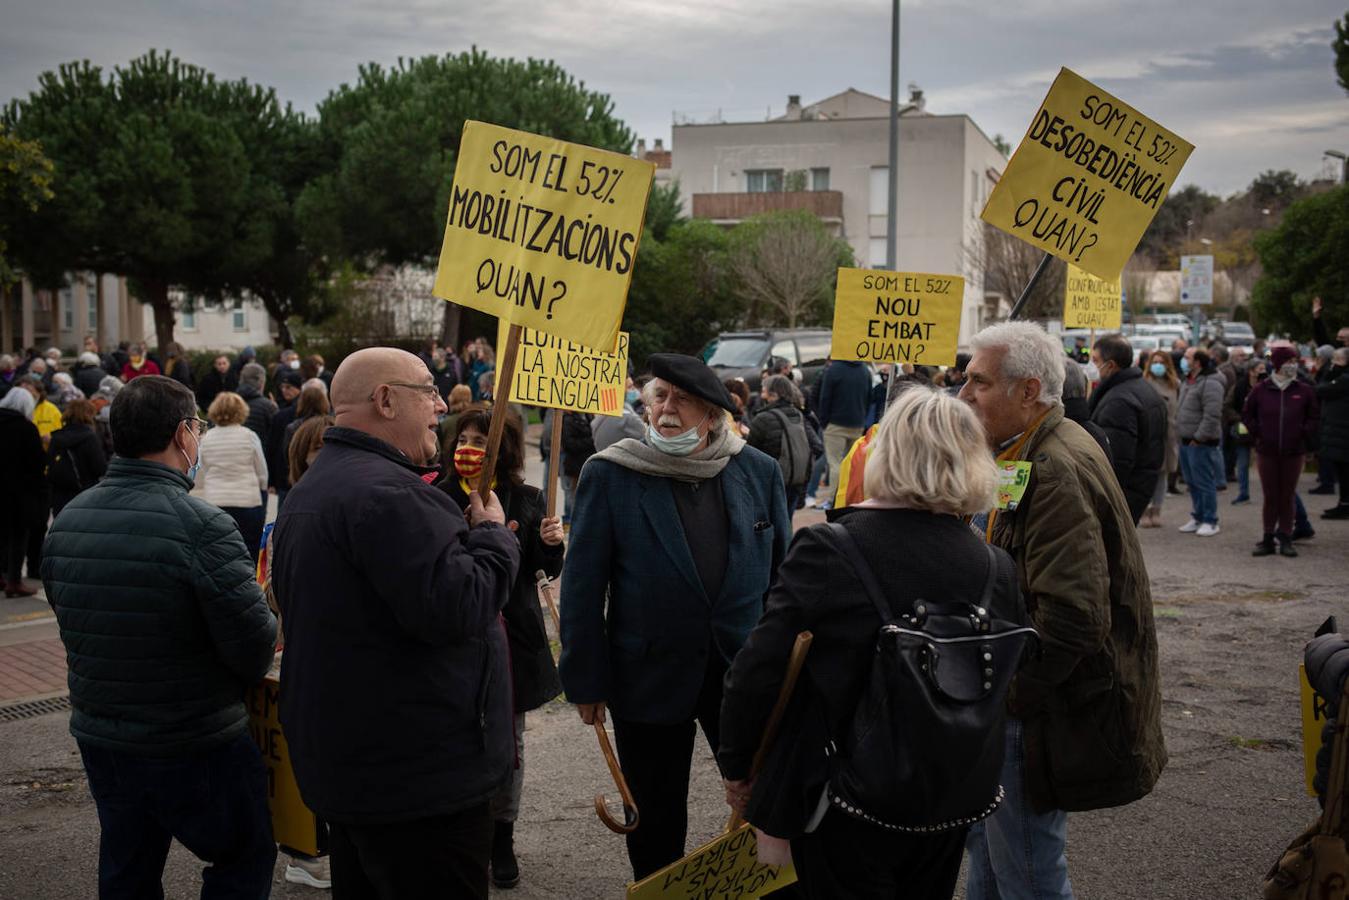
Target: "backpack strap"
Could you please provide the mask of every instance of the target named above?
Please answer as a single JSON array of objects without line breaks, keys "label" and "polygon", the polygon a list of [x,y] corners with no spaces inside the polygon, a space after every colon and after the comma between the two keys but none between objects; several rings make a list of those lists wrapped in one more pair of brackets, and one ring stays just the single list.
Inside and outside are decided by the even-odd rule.
[{"label": "backpack strap", "polygon": [[[871,567],[867,562],[855,542],[842,523],[833,522],[826,524],[837,546],[848,560],[865,589],[883,622],[888,623],[895,617]],[[999,566],[996,553],[991,545],[984,544],[988,560],[988,571],[976,612],[977,630],[988,631],[991,616],[991,602],[996,583]],[[920,613],[919,618],[926,617]]]},{"label": "backpack strap", "polygon": [[1320,833],[1328,835],[1338,835],[1341,830],[1345,811],[1346,795],[1346,767],[1349,763],[1347,742],[1349,742],[1349,725],[1346,721],[1349,716],[1349,679],[1346,679],[1336,720],[1330,772],[1326,791],[1324,795],[1325,802],[1321,822]]}]

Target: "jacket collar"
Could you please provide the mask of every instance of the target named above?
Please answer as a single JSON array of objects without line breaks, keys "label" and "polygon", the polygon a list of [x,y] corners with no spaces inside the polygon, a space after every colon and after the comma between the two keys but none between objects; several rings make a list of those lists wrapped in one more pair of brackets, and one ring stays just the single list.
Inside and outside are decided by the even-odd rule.
[{"label": "jacket collar", "polygon": [[140,459],[114,456],[108,464],[106,479],[125,478],[143,481],[160,481],[187,491],[191,490],[193,483],[184,473],[161,463]]},{"label": "jacket collar", "polygon": [[414,464],[400,451],[389,444],[367,433],[354,429],[333,425],[324,432],[324,442],[342,444],[383,457],[421,476],[439,471],[439,467],[431,467]]},{"label": "jacket collar", "polygon": [[1062,405],[1055,405],[1047,414],[1027,443],[1019,457],[1023,460],[1031,460],[1034,454],[1046,437],[1054,431],[1065,420],[1065,412]]},{"label": "jacket collar", "polygon": [[1089,408],[1094,411],[1100,400],[1108,391],[1119,385],[1143,377],[1140,369],[1136,367],[1129,367],[1116,372],[1099,384],[1088,400]]}]

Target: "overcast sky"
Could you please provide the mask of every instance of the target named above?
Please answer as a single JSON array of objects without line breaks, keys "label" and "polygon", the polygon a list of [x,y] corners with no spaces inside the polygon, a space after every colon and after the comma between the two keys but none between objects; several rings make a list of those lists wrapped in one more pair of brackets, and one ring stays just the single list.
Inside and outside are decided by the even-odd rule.
[{"label": "overcast sky", "polygon": [[[589,85],[613,96],[617,112],[641,137],[669,139],[672,113],[750,120],[781,113],[787,94],[801,94],[806,104],[851,86],[888,97],[890,19],[888,5],[872,0],[387,0],[337,4],[315,0],[96,0],[0,0],[0,99],[25,95],[35,87],[39,72],[80,57],[108,67],[158,46],[231,79],[243,76],[271,86],[300,109],[312,110],[332,86],[354,78],[359,63],[464,50],[474,44],[496,55],[551,57]],[[921,85],[932,113],[967,113],[986,132],[1018,142],[1060,65],[1073,68],[1198,146],[1179,179],[1222,194],[1238,191],[1262,170],[1288,168],[1309,179],[1336,170],[1322,158],[1324,149],[1349,150],[1349,98],[1334,82],[1331,23],[1345,14],[1345,0],[1164,0],[905,0],[902,16],[901,83]]]}]

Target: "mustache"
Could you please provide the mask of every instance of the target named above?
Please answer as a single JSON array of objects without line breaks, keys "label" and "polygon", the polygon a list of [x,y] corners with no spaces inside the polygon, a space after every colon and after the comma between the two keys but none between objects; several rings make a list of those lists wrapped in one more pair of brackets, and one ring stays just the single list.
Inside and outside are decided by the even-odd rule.
[{"label": "mustache", "polygon": [[663,416],[658,419],[657,426],[660,427],[682,427],[683,423],[679,418],[671,416]]}]

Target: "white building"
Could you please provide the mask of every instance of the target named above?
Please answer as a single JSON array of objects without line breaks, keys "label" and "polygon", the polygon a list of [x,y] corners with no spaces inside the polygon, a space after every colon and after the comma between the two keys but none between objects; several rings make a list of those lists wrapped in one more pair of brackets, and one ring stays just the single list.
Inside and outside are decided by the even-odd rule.
[{"label": "white building", "polygon": [[94,335],[102,347],[112,347],[122,340],[136,341],[142,338],[140,304],[128,293],[126,279],[112,275],[98,275],[88,272],[77,272],[67,275],[67,286],[56,290],[36,289],[26,280],[12,287],[0,305],[0,352],[17,352],[30,347],[43,350],[54,345],[68,352],[78,352],[86,335]]},{"label": "white building", "polygon": [[[171,290],[169,294],[177,312],[173,338],[187,350],[207,350],[238,351],[247,346],[260,347],[273,343],[276,328],[262,303],[252,297],[227,299],[222,303],[210,303],[181,291]],[[144,304],[142,314],[142,330],[152,341],[155,334],[153,308]]]},{"label": "white building", "polygon": [[[761,212],[795,209],[808,209],[852,245],[858,266],[877,268],[885,265],[888,191],[889,100],[851,89],[803,108],[797,96],[789,96],[786,115],[764,121],[696,123],[677,119],[673,128],[671,177],[679,182],[686,214],[730,225]],[[909,102],[901,107],[899,134],[898,270],[960,275],[967,279],[959,342],[964,345],[986,320],[986,303],[999,299],[986,297],[979,257],[982,207],[1007,162],[1000,151],[967,115],[934,115],[925,111],[922,92],[913,87]]]}]

